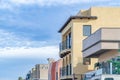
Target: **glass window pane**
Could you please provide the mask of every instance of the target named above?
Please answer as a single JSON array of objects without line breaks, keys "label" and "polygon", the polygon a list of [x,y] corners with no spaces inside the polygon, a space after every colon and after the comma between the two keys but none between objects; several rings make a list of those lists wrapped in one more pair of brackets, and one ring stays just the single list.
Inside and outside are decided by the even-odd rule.
[{"label": "glass window pane", "polygon": [[84,25],[83,28],[83,36],[87,36],[91,35],[91,25]]}]

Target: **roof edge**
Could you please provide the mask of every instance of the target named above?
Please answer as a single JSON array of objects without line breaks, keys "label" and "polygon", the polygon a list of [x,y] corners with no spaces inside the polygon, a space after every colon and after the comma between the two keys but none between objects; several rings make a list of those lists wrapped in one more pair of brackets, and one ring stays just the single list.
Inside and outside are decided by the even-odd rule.
[{"label": "roof edge", "polygon": [[62,31],[66,26],[72,19],[97,19],[97,16],[70,16],[64,24],[58,31],[60,34]]}]

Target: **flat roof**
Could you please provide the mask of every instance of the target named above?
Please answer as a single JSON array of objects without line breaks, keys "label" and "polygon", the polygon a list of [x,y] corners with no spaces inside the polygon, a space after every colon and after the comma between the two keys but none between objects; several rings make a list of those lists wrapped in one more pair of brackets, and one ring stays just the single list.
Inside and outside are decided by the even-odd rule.
[{"label": "flat roof", "polygon": [[97,17],[95,16],[70,16],[64,24],[59,30],[58,32],[61,33],[62,31],[66,26],[72,19],[97,19]]}]

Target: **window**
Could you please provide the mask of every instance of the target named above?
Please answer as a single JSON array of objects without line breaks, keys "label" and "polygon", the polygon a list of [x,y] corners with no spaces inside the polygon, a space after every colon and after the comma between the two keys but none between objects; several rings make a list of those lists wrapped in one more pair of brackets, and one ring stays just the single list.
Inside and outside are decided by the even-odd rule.
[{"label": "window", "polygon": [[71,33],[69,33],[66,37],[66,47],[67,49],[71,48]]},{"label": "window", "polygon": [[83,36],[87,36],[91,35],[91,25],[83,25]]},{"label": "window", "polygon": [[106,78],[103,80],[115,80],[112,78]]},{"label": "window", "polygon": [[91,59],[89,58],[83,58],[83,64],[86,65],[90,65],[91,63]]}]

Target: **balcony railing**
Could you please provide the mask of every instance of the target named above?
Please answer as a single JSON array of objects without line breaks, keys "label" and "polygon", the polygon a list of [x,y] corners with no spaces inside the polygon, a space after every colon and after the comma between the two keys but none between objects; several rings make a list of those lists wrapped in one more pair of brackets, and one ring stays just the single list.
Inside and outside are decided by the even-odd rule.
[{"label": "balcony railing", "polygon": [[71,48],[71,39],[67,40],[66,40],[62,42],[59,44],[59,49],[61,53],[62,50],[69,49]]},{"label": "balcony railing", "polygon": [[89,72],[84,74],[84,76],[85,80],[88,80],[92,78],[93,77],[104,74],[111,74],[109,75],[113,74],[116,75],[114,74],[120,75],[120,57],[115,57],[117,58],[113,58],[105,62],[99,62],[95,64],[95,66],[96,70],[94,71]]},{"label": "balcony railing", "polygon": [[103,62],[99,63],[99,62],[95,64],[95,67],[98,69],[102,69],[102,74],[120,74],[120,57],[115,57],[117,58],[111,58],[113,59],[106,61],[108,62]]},{"label": "balcony railing", "polygon": [[66,76],[68,76],[72,74],[72,69],[71,64],[67,65],[66,67],[62,67],[60,71],[61,75],[61,77]]}]

